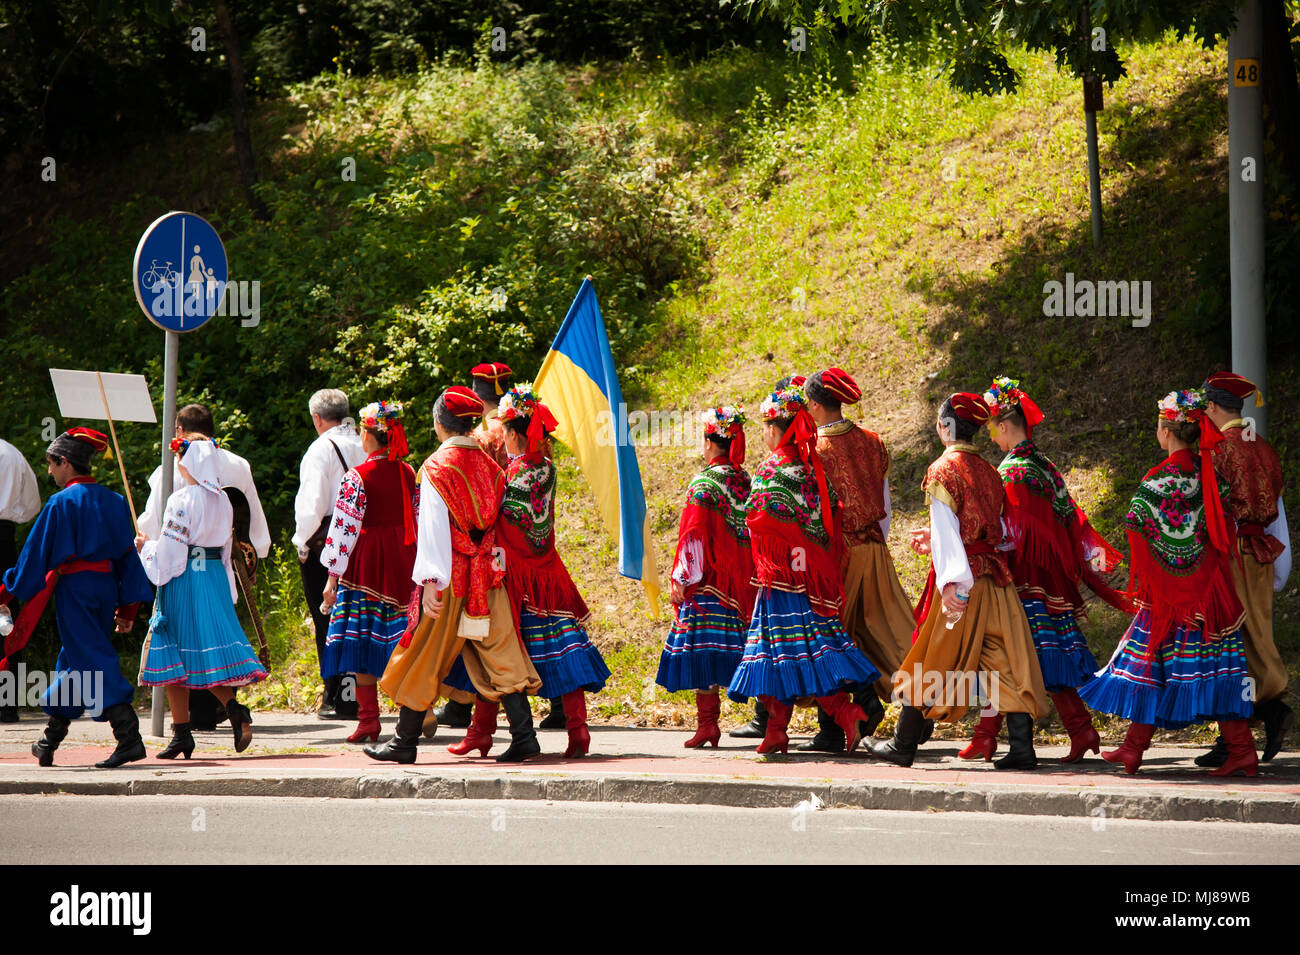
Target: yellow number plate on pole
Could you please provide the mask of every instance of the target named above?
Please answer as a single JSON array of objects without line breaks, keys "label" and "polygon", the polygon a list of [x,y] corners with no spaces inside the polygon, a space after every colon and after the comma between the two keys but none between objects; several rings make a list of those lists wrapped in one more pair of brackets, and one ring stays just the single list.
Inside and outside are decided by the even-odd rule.
[{"label": "yellow number plate on pole", "polygon": [[1239,58],[1233,62],[1233,85],[1237,87],[1255,87],[1259,85],[1259,59]]}]

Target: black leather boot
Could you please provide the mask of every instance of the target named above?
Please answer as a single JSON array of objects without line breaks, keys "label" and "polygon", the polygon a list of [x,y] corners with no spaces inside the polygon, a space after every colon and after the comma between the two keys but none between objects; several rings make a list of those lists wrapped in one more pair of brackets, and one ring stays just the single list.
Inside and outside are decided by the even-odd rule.
[{"label": "black leather boot", "polygon": [[1274,758],[1281,749],[1286,735],[1294,723],[1294,715],[1292,710],[1280,696],[1261,704],[1256,704],[1255,714],[1263,720],[1266,736],[1263,751],[1259,758],[1261,762],[1267,762]]},{"label": "black leather boot", "polygon": [[472,703],[460,703],[450,700],[441,707],[437,708],[434,712],[437,724],[449,728],[467,728],[471,725],[473,705]]},{"label": "black leather boot", "polygon": [[755,700],[755,715],[752,721],[739,728],[730,731],[728,735],[733,738],[756,738],[760,739],[765,738],[768,720],[768,713],[762,703]]},{"label": "black leather boot", "polygon": [[923,721],[923,726],[919,742],[919,746],[929,742],[932,737],[935,724],[934,720],[927,719]]},{"label": "black leather boot", "polygon": [[232,729],[232,740],[236,752],[243,752],[250,744],[253,736],[251,713],[244,705],[239,703],[237,698],[232,697],[225,707]]},{"label": "black leather boot", "polygon": [[566,728],[566,719],[561,698],[549,699],[550,709],[548,715],[537,724],[537,728],[542,730],[561,729]]},{"label": "black leather boot", "polygon": [[195,747],[195,742],[191,730],[191,723],[173,723],[173,736],[167,747],[156,755],[158,759],[174,759],[181,754],[186,759],[190,758]]},{"label": "black leather boot", "polygon": [[818,704],[817,709],[817,715],[819,730],[813,739],[799,745],[796,749],[803,751],[838,753],[844,753],[846,741],[844,732],[825,709]]},{"label": "black leather boot", "polygon": [[1036,769],[1038,765],[1033,743],[1034,720],[1028,713],[1009,713],[1004,717],[1010,746],[1008,754],[993,762],[997,769],[1022,769],[1029,770]]},{"label": "black leather boot", "polygon": [[70,726],[70,720],[60,716],[51,715],[42,738],[32,745],[31,752],[37,758],[39,766],[46,767],[53,765],[53,753],[65,738]]},{"label": "black leather boot", "polygon": [[532,721],[532,715],[527,696],[522,693],[514,693],[502,697],[501,704],[506,714],[512,739],[511,743],[507,750],[496,758],[500,762],[521,762],[541,752]]},{"label": "black leather boot", "polygon": [[880,741],[872,739],[866,741],[866,751],[869,756],[885,760],[900,766],[911,767],[923,733],[926,721],[918,708],[903,705],[893,736],[890,740]]},{"label": "black leather boot", "polygon": [[143,759],[148,756],[140,734],[138,717],[130,703],[123,703],[107,708],[104,714],[111,726],[114,736],[118,743],[113,753],[105,760],[94,764],[98,768],[115,768],[126,763]]},{"label": "black leather boot", "polygon": [[1222,736],[1218,736],[1213,747],[1208,751],[1195,758],[1194,762],[1197,766],[1213,768],[1218,768],[1225,764],[1228,758],[1228,750],[1227,745]]},{"label": "black leather boot", "polygon": [[426,711],[401,706],[393,738],[382,744],[367,744],[362,751],[368,756],[377,760],[395,762],[401,764],[412,764],[416,761],[417,744],[423,724]]}]

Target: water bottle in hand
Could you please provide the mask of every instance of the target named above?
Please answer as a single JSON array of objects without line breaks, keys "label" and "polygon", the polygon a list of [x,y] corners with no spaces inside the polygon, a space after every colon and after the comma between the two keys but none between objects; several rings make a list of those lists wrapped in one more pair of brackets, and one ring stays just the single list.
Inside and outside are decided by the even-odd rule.
[{"label": "water bottle in hand", "polygon": [[6,605],[0,605],[0,638],[6,637],[13,631],[14,623],[11,613]]}]

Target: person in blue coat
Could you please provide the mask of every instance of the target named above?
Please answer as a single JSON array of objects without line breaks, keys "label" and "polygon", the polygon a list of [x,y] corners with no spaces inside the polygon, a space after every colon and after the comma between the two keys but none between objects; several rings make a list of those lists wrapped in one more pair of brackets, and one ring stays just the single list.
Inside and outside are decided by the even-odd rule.
[{"label": "person in blue coat", "polygon": [[96,483],[91,473],[91,456],[108,448],[106,436],[92,429],[74,428],[56,437],[45,451],[49,474],[61,489],[51,496],[33,524],[17,562],[0,580],[0,605],[15,599],[26,602],[6,648],[23,644],[52,596],[61,643],[53,678],[40,701],[49,721],[43,737],[31,747],[41,766],[53,765],[53,754],[67,734],[71,720],[87,715],[110,723],[118,746],[108,759],[95,766],[108,769],[147,757],[132,704],[134,689],[122,673],[112,634],[132,628],[139,603],[152,601],[152,590],[135,550],[132,518],[124,497]]}]

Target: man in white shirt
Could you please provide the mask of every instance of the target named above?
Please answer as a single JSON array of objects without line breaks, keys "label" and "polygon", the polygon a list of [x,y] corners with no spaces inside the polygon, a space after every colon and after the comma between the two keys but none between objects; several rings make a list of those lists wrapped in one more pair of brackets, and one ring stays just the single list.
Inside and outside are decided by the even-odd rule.
[{"label": "man in white shirt", "polygon": [[[259,560],[269,555],[271,536],[248,460],[224,448],[218,449],[222,484],[235,509],[235,526],[241,531],[246,516],[248,540]],[[149,477],[149,494],[144,510],[138,517],[138,532],[154,542],[160,539],[166,502],[161,492],[162,469],[159,465]],[[198,403],[184,406],[178,410],[175,425],[175,438],[215,438],[215,424],[210,408]],[[193,691],[191,695],[190,725],[198,729],[213,729],[225,719],[225,707],[208,691]],[[237,595],[240,589],[235,580],[234,562],[242,559],[237,547],[232,556],[232,568],[229,573],[231,590]],[[178,471],[174,470],[173,491],[185,484]],[[174,461],[174,469],[179,463],[178,456]]]},{"label": "man in white shirt", "polygon": [[[328,521],[332,516],[340,484],[347,471],[361,463],[366,457],[359,435],[349,419],[349,402],[346,393],[336,389],[323,389],[314,393],[309,400],[309,411],[317,436],[305,453],[300,464],[300,487],[295,499],[295,529],[292,541],[297,550],[305,598],[313,620],[319,661],[323,653],[329,618],[320,608],[329,575],[320,561]],[[352,676],[327,678],[318,715],[321,719],[355,719],[357,706],[354,689],[349,692],[343,682],[352,680]]]},{"label": "man in white shirt", "polygon": [[[20,451],[11,444],[0,438],[0,575],[17,563],[16,526],[33,520],[40,510],[41,502],[36,475]],[[17,705],[0,705],[0,723],[13,723],[19,721]],[[14,673],[21,655],[20,651],[9,658],[7,669]],[[18,609],[16,603],[10,608],[16,618]]]}]

